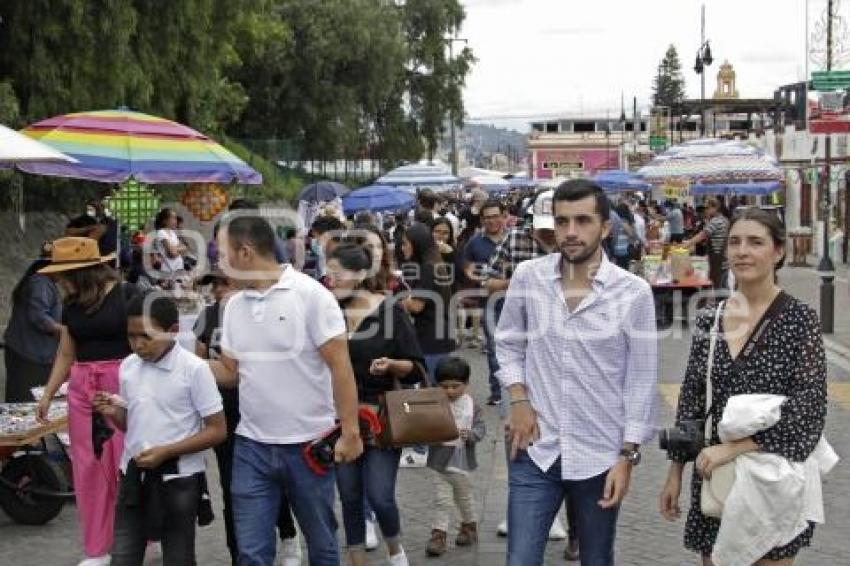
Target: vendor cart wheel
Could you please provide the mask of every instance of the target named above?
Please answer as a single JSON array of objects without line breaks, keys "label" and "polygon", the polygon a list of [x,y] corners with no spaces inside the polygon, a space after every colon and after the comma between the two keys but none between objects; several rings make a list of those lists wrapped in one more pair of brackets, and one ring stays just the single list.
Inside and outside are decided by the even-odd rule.
[{"label": "vendor cart wheel", "polygon": [[[26,454],[7,461],[3,466],[0,475],[5,481],[0,484],[0,507],[16,522],[27,525],[43,525],[57,516],[63,507],[64,500],[60,497],[32,493],[31,488],[62,493],[68,490],[67,481],[62,470],[59,466],[42,455]],[[8,483],[15,485],[17,489],[9,488]]]}]

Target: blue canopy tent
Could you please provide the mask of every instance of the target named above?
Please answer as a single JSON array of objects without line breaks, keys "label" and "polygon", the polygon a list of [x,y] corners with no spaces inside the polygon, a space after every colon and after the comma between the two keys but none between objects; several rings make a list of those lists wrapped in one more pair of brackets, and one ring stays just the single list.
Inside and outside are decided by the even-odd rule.
[{"label": "blue canopy tent", "polygon": [[416,198],[411,194],[389,185],[373,185],[355,190],[342,198],[343,209],[346,215],[366,210],[374,212],[378,212],[402,210],[412,208]]},{"label": "blue canopy tent", "polygon": [[632,172],[619,170],[609,170],[600,172],[591,179],[608,192],[645,191],[650,190],[652,185],[644,181]]},{"label": "blue canopy tent", "polygon": [[701,183],[695,184],[690,187],[690,193],[693,195],[728,195],[751,196],[766,196],[780,189],[783,184],[779,181],[755,181],[753,182],[725,183]]}]

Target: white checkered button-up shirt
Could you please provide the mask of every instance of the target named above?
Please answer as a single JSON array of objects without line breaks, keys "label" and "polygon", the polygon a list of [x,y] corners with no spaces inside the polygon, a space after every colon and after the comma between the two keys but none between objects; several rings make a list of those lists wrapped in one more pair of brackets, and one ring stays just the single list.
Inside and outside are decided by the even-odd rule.
[{"label": "white checkered button-up shirt", "polygon": [[519,383],[524,384],[538,419],[540,437],[529,449],[529,456],[545,472],[561,457],[562,477],[566,480],[582,480],[601,474],[615,465],[624,442],[644,444],[655,434],[657,363],[657,342],[653,296],[648,283],[604,258],[592,282],[592,289],[573,313],[568,310],[560,272],[560,253],[520,263],[511,281],[495,336],[500,381],[506,387]]}]

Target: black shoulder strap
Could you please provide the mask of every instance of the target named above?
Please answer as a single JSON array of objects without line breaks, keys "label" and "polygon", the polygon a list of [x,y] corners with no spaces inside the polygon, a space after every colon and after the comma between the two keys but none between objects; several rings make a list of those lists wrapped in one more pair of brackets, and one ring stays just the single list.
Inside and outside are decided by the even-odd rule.
[{"label": "black shoulder strap", "polygon": [[755,349],[763,344],[765,332],[770,326],[779,316],[791,300],[791,296],[782,290],[769,307],[758,323],[747,342],[747,343],[736,361],[744,362],[755,350]]}]

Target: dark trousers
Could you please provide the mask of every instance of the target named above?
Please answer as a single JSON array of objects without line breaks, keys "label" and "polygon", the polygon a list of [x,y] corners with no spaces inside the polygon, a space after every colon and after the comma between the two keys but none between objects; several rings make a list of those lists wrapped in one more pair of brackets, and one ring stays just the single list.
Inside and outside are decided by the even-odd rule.
[{"label": "dark trousers", "polygon": [[395,494],[397,476],[401,454],[400,450],[367,447],[361,457],[353,462],[337,465],[337,484],[342,506],[347,547],[363,547],[366,540],[366,522],[365,505],[370,502],[385,541],[392,541],[398,538],[401,531],[400,516]]},{"label": "dark trousers", "polygon": [[575,516],[582,566],[615,566],[614,547],[619,507],[603,510],[597,503],[602,498],[607,472],[584,480],[562,480],[560,458],[547,472],[538,468],[525,451],[520,451],[509,467],[508,540],[507,566],[522,566],[542,564],[549,529],[565,496],[569,498]]},{"label": "dark trousers", "polygon": [[499,366],[496,354],[495,343],[495,332],[504,303],[504,299],[500,298],[486,303],[482,319],[483,326],[486,342],[487,357],[489,372],[489,377],[490,395],[494,398],[501,399],[501,384],[497,377]]},{"label": "dark trousers", "polygon": [[5,395],[5,401],[10,403],[15,402],[32,402],[33,398],[30,389],[34,387],[46,385],[52,368],[52,364],[42,364],[31,361],[6,346],[5,351],[6,382]]},{"label": "dark trousers", "polygon": [[[214,448],[219,473],[223,503],[223,511],[227,545],[233,566],[237,565],[238,553],[234,523],[231,490],[233,456],[235,440],[235,431],[239,421],[238,394],[238,389],[220,389],[223,401],[228,435],[226,440]],[[293,538],[297,535],[290,507],[286,500],[282,500],[277,523],[280,539]]]},{"label": "dark trousers", "polygon": [[[196,522],[201,494],[201,473],[185,478],[179,478],[164,482],[162,502],[165,508],[164,525],[162,538],[163,566],[195,566],[195,536]],[[126,502],[126,493],[122,484],[117,501],[111,564],[115,566],[142,566],[148,539],[146,532],[144,511],[141,506],[127,507]]]}]

